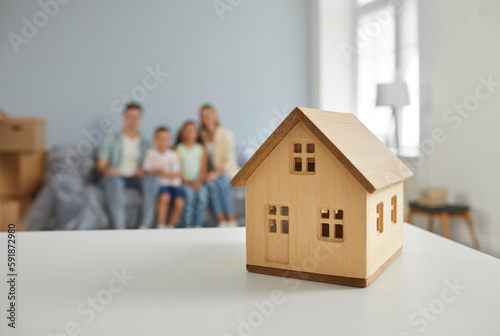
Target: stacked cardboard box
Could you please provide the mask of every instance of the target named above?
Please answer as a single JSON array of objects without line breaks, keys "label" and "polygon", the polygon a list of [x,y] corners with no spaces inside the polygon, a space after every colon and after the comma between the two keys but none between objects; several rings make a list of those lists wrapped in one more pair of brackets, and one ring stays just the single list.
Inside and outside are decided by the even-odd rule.
[{"label": "stacked cardboard box", "polygon": [[0,111],[0,231],[6,231],[9,223],[16,223],[16,230],[22,230],[22,218],[28,209],[32,198],[42,184],[45,168],[46,155],[45,148],[45,123],[43,119],[23,117],[10,118]]},{"label": "stacked cardboard box", "polygon": [[443,188],[428,188],[420,190],[420,196],[419,203],[426,206],[431,207],[441,207],[446,205],[447,197],[447,190]]},{"label": "stacked cardboard box", "polygon": [[9,228],[9,224],[15,224],[15,231],[24,231],[24,226],[21,220],[22,217],[29,207],[30,203],[30,199],[28,198],[21,199],[19,200],[6,198],[0,200],[0,231],[7,231]]}]

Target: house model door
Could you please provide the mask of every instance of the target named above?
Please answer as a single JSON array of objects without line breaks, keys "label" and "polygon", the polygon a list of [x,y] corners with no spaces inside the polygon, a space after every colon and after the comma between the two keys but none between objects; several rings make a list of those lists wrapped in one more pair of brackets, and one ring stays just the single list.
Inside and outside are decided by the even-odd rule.
[{"label": "house model door", "polygon": [[279,205],[269,204],[265,206],[267,211],[266,234],[266,242],[265,246],[266,250],[266,260],[270,262],[275,262],[287,264],[289,263],[289,233],[290,229],[289,214],[289,208],[285,205]]}]

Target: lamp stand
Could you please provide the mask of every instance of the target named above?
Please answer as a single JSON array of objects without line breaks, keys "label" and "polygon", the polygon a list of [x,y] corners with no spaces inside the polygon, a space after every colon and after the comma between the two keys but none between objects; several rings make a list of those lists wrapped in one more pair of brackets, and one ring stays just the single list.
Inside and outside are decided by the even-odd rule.
[{"label": "lamp stand", "polygon": [[395,139],[396,155],[399,155],[400,146],[399,143],[399,124],[397,107],[393,106],[392,109],[393,116],[395,127]]}]

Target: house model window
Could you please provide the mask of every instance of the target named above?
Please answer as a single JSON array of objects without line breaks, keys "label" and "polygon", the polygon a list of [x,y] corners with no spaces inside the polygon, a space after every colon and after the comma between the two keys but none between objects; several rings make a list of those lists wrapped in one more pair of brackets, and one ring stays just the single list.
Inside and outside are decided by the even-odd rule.
[{"label": "house model window", "polygon": [[288,206],[280,205],[282,206],[276,205],[267,205],[268,228],[268,232],[272,233],[289,234],[289,210]]},{"label": "house model window", "polygon": [[314,142],[291,142],[290,165],[290,172],[296,174],[314,174],[316,166],[315,165],[315,150],[316,150]]},{"label": "house model window", "polygon": [[391,199],[391,220],[393,224],[396,224],[397,222],[397,197],[395,194]]},{"label": "house model window", "polygon": [[384,227],[383,218],[383,202],[381,202],[377,204],[377,231],[379,234],[383,232]]},{"label": "house model window", "polygon": [[344,214],[343,210],[334,208],[321,207],[318,212],[319,232],[319,239],[328,241],[341,242],[344,240]]}]

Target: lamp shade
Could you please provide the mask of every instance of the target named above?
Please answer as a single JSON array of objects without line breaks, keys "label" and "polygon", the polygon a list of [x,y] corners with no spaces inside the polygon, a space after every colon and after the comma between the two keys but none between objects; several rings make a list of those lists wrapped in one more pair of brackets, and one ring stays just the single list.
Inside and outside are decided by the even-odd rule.
[{"label": "lamp shade", "polygon": [[376,106],[390,106],[397,107],[407,105],[409,104],[409,99],[407,86],[405,82],[398,81],[386,84],[378,84],[377,89]]}]

